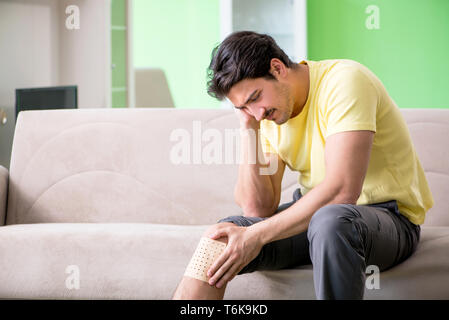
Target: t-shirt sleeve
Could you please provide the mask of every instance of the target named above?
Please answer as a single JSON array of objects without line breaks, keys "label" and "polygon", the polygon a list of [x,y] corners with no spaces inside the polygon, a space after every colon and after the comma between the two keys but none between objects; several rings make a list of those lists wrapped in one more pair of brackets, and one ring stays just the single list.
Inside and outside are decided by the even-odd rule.
[{"label": "t-shirt sleeve", "polygon": [[320,109],[326,129],[325,139],[331,135],[339,132],[361,130],[367,130],[376,132],[376,115],[379,99],[379,95],[376,88],[368,75],[361,71],[353,68],[346,68],[338,71],[328,82],[324,94],[327,98],[323,104],[321,104]]},{"label": "t-shirt sleeve", "polygon": [[262,150],[265,153],[277,153],[275,149],[270,143],[268,139],[259,131],[259,136],[261,144]]}]

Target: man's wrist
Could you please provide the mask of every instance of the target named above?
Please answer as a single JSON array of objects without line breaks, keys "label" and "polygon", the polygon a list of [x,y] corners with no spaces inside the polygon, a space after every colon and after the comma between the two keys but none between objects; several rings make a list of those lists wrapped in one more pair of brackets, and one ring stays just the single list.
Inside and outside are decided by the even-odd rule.
[{"label": "man's wrist", "polygon": [[252,233],[253,235],[262,246],[270,242],[268,235],[268,230],[266,227],[268,223],[268,219],[266,219],[262,221],[247,227],[248,231]]},{"label": "man's wrist", "polygon": [[245,136],[249,136],[248,135],[253,137],[256,138],[256,137],[259,133],[260,127],[256,127],[248,126],[249,127],[244,126],[240,126],[240,128],[239,130],[241,135]]},{"label": "man's wrist", "polygon": [[256,130],[260,129],[260,122],[249,122],[243,123],[245,122],[240,122],[240,129],[243,130]]}]

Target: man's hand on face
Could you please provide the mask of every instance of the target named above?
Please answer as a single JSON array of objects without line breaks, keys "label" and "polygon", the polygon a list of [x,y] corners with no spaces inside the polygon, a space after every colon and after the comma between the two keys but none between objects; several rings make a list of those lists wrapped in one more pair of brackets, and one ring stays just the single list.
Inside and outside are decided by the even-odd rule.
[{"label": "man's hand on face", "polygon": [[240,128],[245,129],[254,129],[256,130],[260,128],[260,122],[258,121],[244,109],[242,109],[234,108],[235,111],[239,119],[240,123]]}]

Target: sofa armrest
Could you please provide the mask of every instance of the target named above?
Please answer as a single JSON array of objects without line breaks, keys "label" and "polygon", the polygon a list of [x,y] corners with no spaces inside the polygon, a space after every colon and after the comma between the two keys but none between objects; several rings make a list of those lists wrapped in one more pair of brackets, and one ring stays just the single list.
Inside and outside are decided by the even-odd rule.
[{"label": "sofa armrest", "polygon": [[5,223],[6,218],[7,202],[8,186],[9,176],[9,171],[4,167],[0,165],[0,226],[4,225]]}]

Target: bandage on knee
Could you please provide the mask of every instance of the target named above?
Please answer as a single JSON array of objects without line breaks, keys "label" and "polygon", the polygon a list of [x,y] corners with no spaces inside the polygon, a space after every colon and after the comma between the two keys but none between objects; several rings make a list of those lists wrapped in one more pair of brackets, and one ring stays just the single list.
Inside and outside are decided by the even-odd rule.
[{"label": "bandage on knee", "polygon": [[186,276],[200,280],[206,282],[208,282],[207,272],[212,264],[219,256],[224,250],[226,246],[226,244],[222,242],[205,237],[202,237],[185,271],[184,276]]}]

